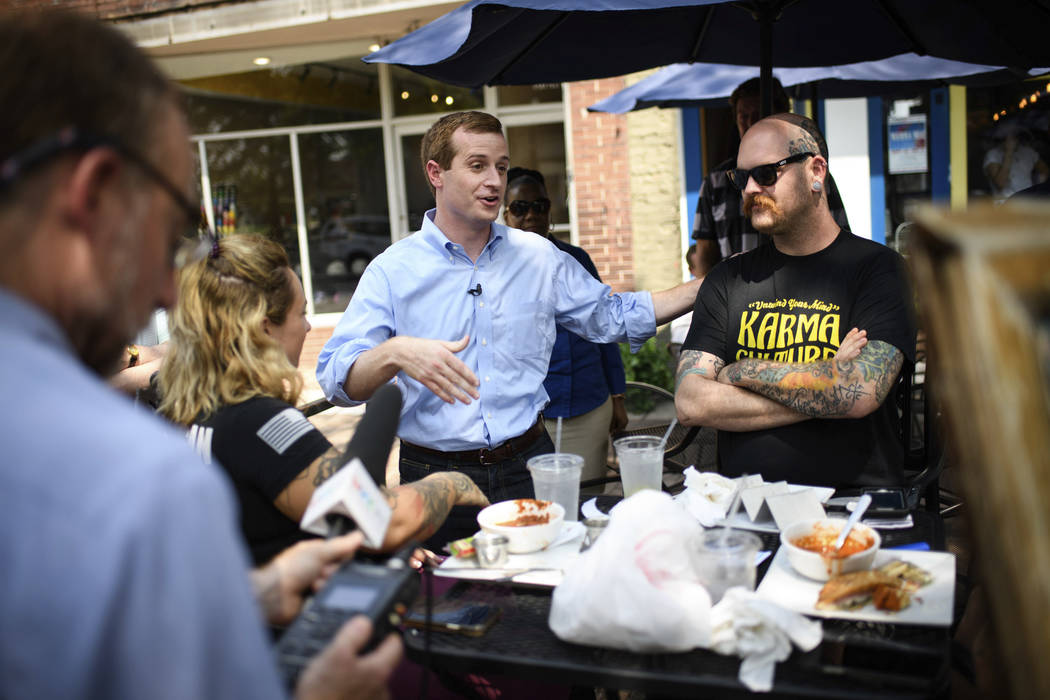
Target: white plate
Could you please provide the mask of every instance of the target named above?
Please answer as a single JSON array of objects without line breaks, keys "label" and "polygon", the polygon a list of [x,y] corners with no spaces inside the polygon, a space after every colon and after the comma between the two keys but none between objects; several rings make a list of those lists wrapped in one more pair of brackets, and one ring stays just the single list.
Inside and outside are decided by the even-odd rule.
[{"label": "white plate", "polygon": [[756,592],[759,596],[794,611],[815,617],[834,618],[932,626],[951,626],[954,607],[955,573],[955,555],[950,553],[906,550],[879,550],[873,566],[878,567],[897,559],[914,564],[929,572],[933,578],[933,582],[913,593],[911,605],[900,612],[879,611],[870,604],[854,611],[838,611],[818,610],[814,607],[824,582],[812,580],[799,574],[790,566],[785,548],[779,548]]},{"label": "white plate", "polygon": [[509,580],[517,583],[554,588],[561,582],[564,572],[578,557],[586,530],[581,522],[565,522],[557,539],[544,550],[523,554],[509,554],[507,564],[499,569],[478,567],[476,558],[463,559],[448,557],[433,573],[438,576],[478,580]]},{"label": "white plate", "polygon": [[[726,521],[731,527],[753,531],[775,533],[780,531],[771,516],[757,521],[752,521],[742,506],[733,518]],[[830,487],[823,487],[789,484],[789,493],[810,489],[815,492],[819,501],[823,504],[827,502],[834,493],[835,489]]]}]

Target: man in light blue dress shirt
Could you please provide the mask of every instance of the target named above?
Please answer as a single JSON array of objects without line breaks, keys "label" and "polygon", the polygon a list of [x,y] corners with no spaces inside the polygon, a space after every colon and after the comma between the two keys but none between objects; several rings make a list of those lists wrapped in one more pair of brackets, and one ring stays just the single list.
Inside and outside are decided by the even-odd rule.
[{"label": "man in light blue dress shirt", "polygon": [[[499,120],[482,112],[460,112],[442,118],[423,136],[422,163],[437,206],[426,213],[421,230],[391,246],[367,267],[344,315],[318,358],[317,377],[328,398],[339,405],[366,401],[378,387],[396,377],[405,397],[400,426],[402,481],[413,481],[431,471],[454,469],[470,475],[492,502],[534,495],[525,463],[531,455],[554,451],[538,415],[549,400],[543,386],[558,325],[596,343],[628,341],[635,350],[656,332],[656,326],[688,311],[694,303],[699,279],[665,291],[614,294],[568,255],[543,238],[496,223],[503,199],[510,156]],[[444,527],[427,543],[434,547],[477,530],[472,511],[455,509]]]},{"label": "man in light blue dress shirt", "polygon": [[[0,104],[0,322],[0,382],[5,400],[0,420],[0,566],[0,697],[7,699],[80,698],[100,700],[286,698],[264,622],[288,624],[323,571],[353,554],[361,536],[298,544],[249,577],[249,562],[240,535],[232,489],[218,468],[202,464],[178,429],[139,408],[102,382],[153,309],[175,303],[174,269],[184,230],[195,230],[200,208],[189,202],[192,167],[186,121],[176,89],[122,33],[80,14],[7,12],[0,19]],[[371,654],[358,656],[372,628],[360,618],[347,624],[300,678],[297,697],[384,697],[387,678],[400,656],[400,641],[389,637]]]}]

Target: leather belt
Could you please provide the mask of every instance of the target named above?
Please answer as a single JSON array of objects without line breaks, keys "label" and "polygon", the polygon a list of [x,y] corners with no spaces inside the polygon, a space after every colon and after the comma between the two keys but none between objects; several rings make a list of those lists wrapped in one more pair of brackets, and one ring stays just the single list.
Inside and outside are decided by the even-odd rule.
[{"label": "leather belt", "polygon": [[543,417],[539,417],[535,423],[521,435],[507,440],[493,448],[482,448],[474,450],[447,452],[431,449],[402,440],[402,446],[419,452],[453,462],[476,463],[484,465],[493,465],[510,458],[516,453],[528,450],[544,432]]}]

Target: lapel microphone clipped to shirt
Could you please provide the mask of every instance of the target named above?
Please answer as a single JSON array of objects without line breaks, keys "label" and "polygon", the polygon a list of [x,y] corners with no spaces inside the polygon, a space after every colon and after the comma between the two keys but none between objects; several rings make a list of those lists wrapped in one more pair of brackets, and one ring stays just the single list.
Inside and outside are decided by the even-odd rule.
[{"label": "lapel microphone clipped to shirt", "polygon": [[478,283],[475,288],[472,289],[468,288],[467,293],[473,296],[480,296],[482,293],[482,287],[480,283]]}]

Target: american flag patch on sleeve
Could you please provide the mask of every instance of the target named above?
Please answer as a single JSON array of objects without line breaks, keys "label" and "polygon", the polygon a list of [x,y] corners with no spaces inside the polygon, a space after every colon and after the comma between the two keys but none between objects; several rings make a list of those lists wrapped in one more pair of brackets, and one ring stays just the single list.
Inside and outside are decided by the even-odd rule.
[{"label": "american flag patch on sleeve", "polygon": [[303,415],[300,411],[294,408],[288,408],[274,416],[261,427],[257,432],[258,437],[269,446],[278,454],[282,454],[301,437],[314,429],[312,424]]}]

